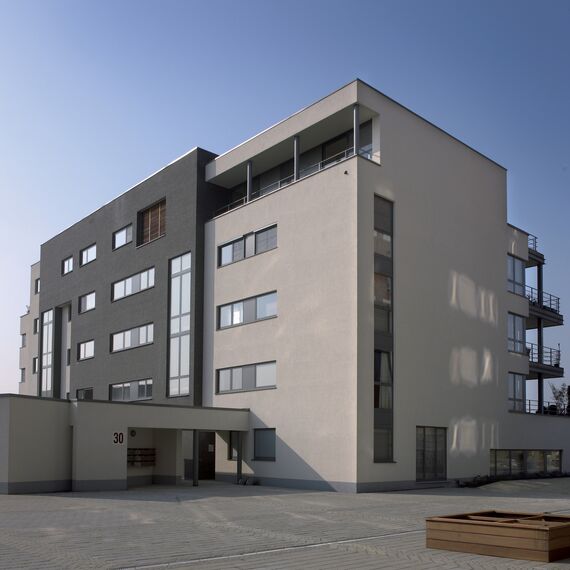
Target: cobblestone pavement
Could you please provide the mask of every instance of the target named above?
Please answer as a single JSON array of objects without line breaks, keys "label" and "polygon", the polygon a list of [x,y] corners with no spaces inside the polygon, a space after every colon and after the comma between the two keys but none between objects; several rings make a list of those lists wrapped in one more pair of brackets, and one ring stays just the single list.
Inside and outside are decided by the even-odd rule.
[{"label": "cobblestone pavement", "polygon": [[568,568],[570,561],[550,565],[425,549],[425,516],[491,508],[570,513],[570,480],[559,480],[546,484],[541,482],[501,484],[481,489],[443,489],[409,492],[353,495],[324,492],[305,492],[263,487],[244,487],[211,482],[198,487],[148,487],[121,492],[52,494],[48,495],[0,496],[0,568],[76,569],[127,568],[251,569],[314,568],[340,569],[405,568],[470,569],[487,568]]}]

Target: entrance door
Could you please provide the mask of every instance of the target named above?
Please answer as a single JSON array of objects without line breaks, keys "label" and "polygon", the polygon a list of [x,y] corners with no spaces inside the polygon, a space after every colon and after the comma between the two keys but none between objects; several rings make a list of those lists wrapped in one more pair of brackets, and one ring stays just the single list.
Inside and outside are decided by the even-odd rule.
[{"label": "entrance door", "polygon": [[215,479],[215,432],[203,432],[201,431],[199,435],[199,480]]}]

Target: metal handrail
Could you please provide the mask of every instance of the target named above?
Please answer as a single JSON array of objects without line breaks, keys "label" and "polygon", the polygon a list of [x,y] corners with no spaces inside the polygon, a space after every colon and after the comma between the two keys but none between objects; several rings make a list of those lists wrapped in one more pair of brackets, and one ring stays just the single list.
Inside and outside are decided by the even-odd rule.
[{"label": "metal handrail", "polygon": [[524,410],[517,406],[517,402],[511,401],[513,405],[512,409],[515,411],[531,414],[550,415],[559,415],[570,416],[570,406],[565,406],[562,403],[554,401],[543,401],[541,408],[539,400],[526,400],[524,403]]},{"label": "metal handrail", "polygon": [[560,298],[544,291],[541,294],[538,289],[527,285],[526,288],[525,294],[529,301],[529,302],[542,308],[560,314]]},{"label": "metal handrail", "polygon": [[561,360],[561,353],[560,349],[555,349],[544,346],[540,347],[536,344],[527,342],[526,345],[528,357],[530,362],[559,368]]},{"label": "metal handrail", "polygon": [[538,251],[537,245],[538,241],[538,237],[532,234],[528,234],[528,248],[534,251]]}]

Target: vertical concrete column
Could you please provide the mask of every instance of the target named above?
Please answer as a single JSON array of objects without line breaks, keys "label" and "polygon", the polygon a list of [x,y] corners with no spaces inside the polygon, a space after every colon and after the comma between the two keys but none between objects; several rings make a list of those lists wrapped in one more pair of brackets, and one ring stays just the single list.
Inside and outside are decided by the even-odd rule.
[{"label": "vertical concrete column", "polygon": [[242,477],[242,433],[238,431],[237,434],[237,454],[236,477],[236,484],[240,484],[239,483]]},{"label": "vertical concrete column", "polygon": [[251,160],[247,162],[246,171],[246,200],[248,203],[251,199],[253,178],[252,171],[253,167],[252,162]]},{"label": "vertical concrete column", "polygon": [[297,181],[299,179],[300,147],[300,143],[299,136],[295,135],[293,139],[294,147],[294,181]]},{"label": "vertical concrete column", "polygon": [[193,432],[193,486],[198,486],[199,482],[199,431],[195,429]]},{"label": "vertical concrete column", "polygon": [[360,147],[360,121],[359,104],[354,104],[353,109],[353,131],[354,153],[355,155],[358,154]]},{"label": "vertical concrete column", "polygon": [[542,306],[543,302],[543,266],[544,265],[541,264],[537,265],[537,281],[538,297],[538,301],[541,306]]}]

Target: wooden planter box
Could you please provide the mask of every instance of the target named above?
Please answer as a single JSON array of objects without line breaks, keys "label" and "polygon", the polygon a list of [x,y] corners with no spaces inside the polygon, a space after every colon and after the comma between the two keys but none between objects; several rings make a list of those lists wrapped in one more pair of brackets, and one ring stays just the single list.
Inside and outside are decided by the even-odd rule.
[{"label": "wooden planter box", "polygon": [[430,548],[465,552],[493,556],[544,562],[549,562],[570,557],[570,516],[558,516],[545,514],[498,511],[485,511],[481,512],[426,518],[426,547]]}]

